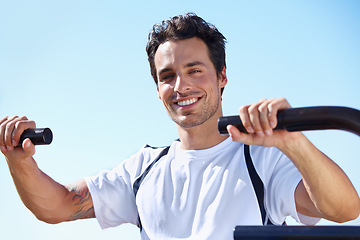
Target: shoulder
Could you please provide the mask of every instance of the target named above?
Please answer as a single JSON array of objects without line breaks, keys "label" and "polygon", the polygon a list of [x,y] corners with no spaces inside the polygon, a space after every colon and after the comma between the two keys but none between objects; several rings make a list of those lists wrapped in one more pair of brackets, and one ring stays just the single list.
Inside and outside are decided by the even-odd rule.
[{"label": "shoulder", "polygon": [[278,149],[275,147],[265,147],[252,145],[248,147],[250,148],[249,152],[255,168],[261,178],[264,182],[268,182],[278,167],[285,165],[293,165],[289,158]]},{"label": "shoulder", "polygon": [[162,155],[167,154],[168,151],[173,145],[157,147],[152,146],[147,144],[148,145],[144,145],[139,152],[140,152],[139,156],[138,157],[143,159],[144,160],[143,165],[147,165],[151,163],[154,159],[155,160],[161,153]]},{"label": "shoulder", "polygon": [[153,147],[147,144],[141,147],[138,151],[133,154],[128,158],[122,161],[116,166],[114,168],[110,169],[103,170],[94,176],[86,178],[88,183],[90,178],[94,182],[112,182],[117,181],[120,179],[130,185],[137,179],[137,177],[141,175],[145,170],[152,162],[161,152],[165,147]]},{"label": "shoulder", "polygon": [[162,155],[168,154],[169,149],[174,147],[177,143],[177,140],[170,145],[168,146],[155,147],[147,144],[142,147],[138,152],[125,161],[126,168],[130,171],[133,172],[135,177],[139,176],[143,172],[144,172],[147,167],[152,164],[155,159]]}]

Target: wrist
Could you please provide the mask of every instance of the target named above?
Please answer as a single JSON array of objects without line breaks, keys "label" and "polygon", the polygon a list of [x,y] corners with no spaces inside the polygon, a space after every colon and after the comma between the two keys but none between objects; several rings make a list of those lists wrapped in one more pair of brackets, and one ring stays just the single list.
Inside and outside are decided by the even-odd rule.
[{"label": "wrist", "polygon": [[12,159],[6,158],[7,163],[11,174],[13,177],[18,176],[32,175],[34,171],[32,170],[37,169],[38,169],[37,164],[33,158],[34,157],[26,157],[28,158],[18,159]]},{"label": "wrist", "polygon": [[287,135],[278,147],[279,150],[281,151],[290,158],[295,155],[302,155],[300,154],[304,151],[301,150],[306,146],[309,141],[306,137],[302,132],[292,132],[287,134]]}]

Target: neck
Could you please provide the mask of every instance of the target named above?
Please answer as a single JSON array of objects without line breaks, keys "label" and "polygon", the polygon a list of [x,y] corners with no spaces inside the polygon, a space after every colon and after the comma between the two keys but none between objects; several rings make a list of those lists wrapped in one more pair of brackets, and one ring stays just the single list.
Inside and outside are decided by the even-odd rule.
[{"label": "neck", "polygon": [[217,121],[218,117],[214,117],[210,119],[204,123],[198,126],[190,128],[183,128],[178,125],[178,131],[181,142],[182,149],[187,150],[195,150],[206,149],[214,146],[225,140],[229,136],[224,136],[220,135],[217,129]]}]

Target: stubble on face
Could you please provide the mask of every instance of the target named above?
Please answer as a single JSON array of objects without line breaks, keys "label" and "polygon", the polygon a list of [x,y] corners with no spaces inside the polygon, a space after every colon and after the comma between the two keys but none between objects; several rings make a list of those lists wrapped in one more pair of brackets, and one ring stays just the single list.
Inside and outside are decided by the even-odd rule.
[{"label": "stubble on face", "polygon": [[[209,95],[205,95],[198,101],[204,101],[197,112],[193,111],[195,110],[182,111],[181,114],[177,113],[175,109],[168,110],[168,113],[171,119],[179,126],[185,129],[187,129],[198,126],[204,123],[212,117],[218,110],[220,105],[219,98],[213,103],[211,103],[211,99],[206,98]],[[183,94],[177,93],[171,97],[170,96],[169,102],[171,102],[175,99],[181,97],[186,97],[198,94],[198,92],[190,92]],[[218,92],[215,96],[218,96]]]}]

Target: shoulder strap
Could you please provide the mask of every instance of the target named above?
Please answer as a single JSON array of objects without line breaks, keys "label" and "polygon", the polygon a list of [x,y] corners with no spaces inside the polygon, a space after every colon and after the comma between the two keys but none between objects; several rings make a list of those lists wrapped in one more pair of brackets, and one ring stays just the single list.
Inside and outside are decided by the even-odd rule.
[{"label": "shoulder strap", "polygon": [[264,204],[264,185],[255,168],[250,154],[250,149],[249,145],[244,145],[244,152],[246,163],[246,164],[250,177],[253,187],[254,188],[258,203],[261,214],[262,220],[263,225],[274,225],[267,216],[267,213]]},{"label": "shoulder strap", "polygon": [[160,153],[153,161],[145,170],[137,179],[134,183],[133,186],[133,190],[135,197],[136,197],[139,187],[142,182],[153,166],[160,158],[168,153],[170,146],[167,146],[169,147],[164,148]]},{"label": "shoulder strap", "polygon": [[[169,150],[170,146],[167,147],[166,146],[154,160],[145,170],[137,179],[134,183],[133,186],[133,191],[136,199],[136,197],[137,193],[140,186],[140,185],[146,176],[149,172],[150,170],[160,158],[167,154]],[[139,221],[138,226],[140,228],[140,232],[142,229],[142,224],[141,226],[140,215],[138,218]]]}]

